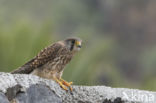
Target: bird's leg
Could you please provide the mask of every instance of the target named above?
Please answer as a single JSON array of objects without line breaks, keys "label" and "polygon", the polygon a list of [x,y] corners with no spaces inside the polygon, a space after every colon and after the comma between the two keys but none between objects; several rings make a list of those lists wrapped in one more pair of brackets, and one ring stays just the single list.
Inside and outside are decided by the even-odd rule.
[{"label": "bird's leg", "polygon": [[73,84],[73,82],[68,82],[64,80],[61,78],[60,80],[65,86],[69,87],[72,92],[72,89],[71,84]]},{"label": "bird's leg", "polygon": [[53,79],[65,90],[68,90],[65,86],[62,81],[56,78]]}]

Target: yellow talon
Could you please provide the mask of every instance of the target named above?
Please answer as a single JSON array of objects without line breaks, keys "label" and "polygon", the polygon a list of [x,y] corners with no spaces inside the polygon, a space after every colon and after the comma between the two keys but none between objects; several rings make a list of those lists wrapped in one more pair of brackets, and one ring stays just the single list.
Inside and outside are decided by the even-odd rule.
[{"label": "yellow talon", "polygon": [[63,84],[68,87],[69,87],[72,92],[72,90],[71,84],[73,84],[73,82],[68,82],[62,79],[60,79],[62,83]]},{"label": "yellow talon", "polygon": [[[60,79],[54,78],[54,80],[65,90],[69,90],[66,88],[69,87],[72,92],[72,89],[71,84],[74,82],[68,82],[62,79]],[[66,87],[66,86],[67,86],[68,87]]]},{"label": "yellow talon", "polygon": [[68,82],[62,79],[61,78],[62,83],[67,86],[69,87],[72,83],[73,85],[73,82]]},{"label": "yellow talon", "polygon": [[60,81],[59,84],[64,90],[69,90],[64,86],[66,85],[63,85]]},{"label": "yellow talon", "polygon": [[63,81],[61,81],[56,78],[54,79],[64,90],[68,90],[62,82]]}]

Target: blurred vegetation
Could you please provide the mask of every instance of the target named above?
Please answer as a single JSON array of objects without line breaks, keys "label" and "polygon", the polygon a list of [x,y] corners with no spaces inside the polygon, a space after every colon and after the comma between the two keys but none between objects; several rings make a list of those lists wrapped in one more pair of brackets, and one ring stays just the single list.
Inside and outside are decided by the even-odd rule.
[{"label": "blurred vegetation", "polygon": [[54,42],[72,36],[77,36],[83,39],[83,47],[81,50],[67,66],[62,77],[68,81],[72,81],[78,85],[104,85],[116,87],[123,87],[144,89],[151,90],[156,90],[156,42],[156,30],[155,15],[156,17],[155,8],[156,1],[138,0],[75,0],[57,1],[59,0],[26,0],[0,0],[0,72],[9,72],[17,68],[35,56],[40,50]]}]

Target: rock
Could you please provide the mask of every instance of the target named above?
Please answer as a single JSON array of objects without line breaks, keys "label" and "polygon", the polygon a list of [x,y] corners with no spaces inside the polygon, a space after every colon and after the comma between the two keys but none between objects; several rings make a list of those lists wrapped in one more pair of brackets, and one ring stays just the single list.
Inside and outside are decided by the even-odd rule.
[{"label": "rock", "polygon": [[62,99],[55,94],[55,92],[48,87],[44,85],[40,84],[42,85],[33,85],[29,87],[25,93],[19,93],[16,97],[19,103],[62,103]]},{"label": "rock", "polygon": [[156,92],[145,91],[141,90],[132,89],[120,88],[114,88],[103,86],[72,86],[73,90],[72,93],[70,90],[68,91],[63,90],[58,84],[51,80],[44,79],[33,75],[19,74],[0,73],[0,103],[9,103],[9,101],[12,103],[156,103]]},{"label": "rock", "polygon": [[8,99],[7,98],[4,93],[0,92],[0,103],[9,103]]}]

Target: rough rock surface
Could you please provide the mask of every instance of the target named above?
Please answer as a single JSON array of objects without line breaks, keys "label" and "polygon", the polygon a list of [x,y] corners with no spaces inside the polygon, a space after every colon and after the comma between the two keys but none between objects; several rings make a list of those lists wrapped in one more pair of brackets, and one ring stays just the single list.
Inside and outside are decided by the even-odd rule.
[{"label": "rough rock surface", "polygon": [[11,75],[13,74],[6,73],[2,73],[1,71],[0,76],[0,103],[50,103],[156,103],[156,92],[145,91],[141,90],[132,89],[120,88],[114,88],[103,86],[73,86],[73,91],[66,91],[62,90],[58,84],[51,80],[48,80],[31,75],[17,74]]}]

